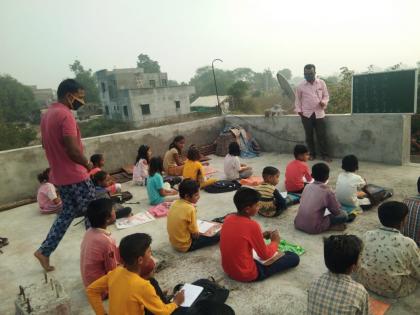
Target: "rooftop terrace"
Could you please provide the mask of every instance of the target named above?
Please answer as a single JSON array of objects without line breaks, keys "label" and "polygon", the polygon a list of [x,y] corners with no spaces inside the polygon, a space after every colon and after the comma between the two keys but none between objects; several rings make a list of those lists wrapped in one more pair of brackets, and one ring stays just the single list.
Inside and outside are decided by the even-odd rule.
[{"label": "rooftop terrace", "polygon": [[[263,282],[243,284],[231,280],[222,272],[218,245],[186,254],[177,253],[169,246],[166,230],[166,218],[161,218],[146,224],[123,230],[116,230],[114,226],[109,227],[118,243],[125,235],[137,232],[149,233],[153,239],[152,248],[159,257],[165,257],[167,267],[155,275],[163,288],[171,288],[178,283],[193,281],[199,278],[213,276],[232,291],[227,302],[239,315],[256,314],[306,314],[306,291],[311,281],[326,271],[323,259],[322,238],[329,234],[317,235],[309,235],[296,230],[292,224],[297,211],[297,206],[293,206],[278,218],[270,218],[254,217],[264,229],[279,229],[282,238],[300,245],[306,249],[306,253],[302,256],[300,265],[295,269],[273,277]],[[55,215],[46,216],[39,214],[36,204],[31,204],[0,213],[0,234],[9,238],[11,244],[3,248],[4,254],[0,255],[1,266],[0,283],[0,314],[14,314],[13,302],[18,291],[18,285],[43,281],[43,273],[39,264],[32,255],[46,235]],[[79,270],[79,250],[85,227],[79,225],[70,227],[61,243],[51,257],[51,262],[57,269],[51,274],[63,283],[72,300],[72,314],[93,314],[85,296]],[[398,200],[416,193],[415,185],[420,169],[414,165],[397,166],[361,161],[360,166],[360,174],[372,183],[394,188],[395,194],[393,199]],[[198,218],[211,219],[233,211],[232,193],[213,195],[202,192],[198,205]],[[420,308],[420,289],[418,288],[411,296],[398,300],[385,300],[392,304],[387,315],[405,315],[417,313]],[[257,174],[261,173],[264,166],[271,165],[279,167],[283,176],[286,163],[293,157],[289,154],[264,153],[261,157],[247,160]],[[353,223],[349,224],[346,233],[362,236],[365,231],[378,227],[377,210],[373,209],[360,215]],[[129,182],[122,186],[134,194],[133,201],[140,201],[140,205],[132,205],[135,213],[148,209],[145,187],[138,187]],[[334,187],[340,167],[340,160],[336,159],[331,163],[331,173],[330,184]],[[223,158],[212,156],[211,165],[221,171],[223,164]]]}]

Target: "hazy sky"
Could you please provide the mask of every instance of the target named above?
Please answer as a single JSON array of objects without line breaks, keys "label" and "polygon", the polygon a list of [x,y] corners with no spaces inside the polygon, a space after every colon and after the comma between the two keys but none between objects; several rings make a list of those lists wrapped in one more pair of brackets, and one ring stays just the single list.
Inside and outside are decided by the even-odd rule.
[{"label": "hazy sky", "polygon": [[23,83],[55,88],[61,79],[72,76],[67,66],[76,59],[80,59],[82,65],[93,70],[134,67],[138,53],[145,53],[160,63],[162,71],[167,72],[170,79],[187,82],[198,67],[209,65],[215,57],[224,60],[216,66],[226,69],[249,67],[259,72],[268,67],[275,71],[285,67],[290,68],[294,75],[300,75],[305,62],[317,64],[318,74],[325,75],[337,72],[342,65],[362,72],[370,64],[385,67],[401,62],[413,67],[420,58],[420,0],[354,0],[350,1],[328,0],[297,1],[265,0],[148,0],[0,0],[0,73],[11,75]]}]

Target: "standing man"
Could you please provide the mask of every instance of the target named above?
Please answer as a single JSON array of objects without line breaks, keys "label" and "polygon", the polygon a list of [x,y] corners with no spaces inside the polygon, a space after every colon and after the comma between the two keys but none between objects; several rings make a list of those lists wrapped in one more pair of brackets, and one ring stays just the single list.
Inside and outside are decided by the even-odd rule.
[{"label": "standing man", "polygon": [[55,269],[50,265],[49,258],[60,242],[69,226],[75,217],[84,215],[89,202],[95,198],[95,188],[89,177],[88,172],[93,166],[84,155],[79,128],[73,115],[71,110],[76,110],[85,104],[84,97],[85,93],[83,88],[79,83],[72,79],[66,79],[60,83],[57,92],[58,102],[51,105],[43,116],[41,122],[41,126],[42,144],[48,160],[50,168],[50,179],[52,183],[59,187],[60,196],[63,202],[63,209],[57,216],[46,238],[40,247],[34,254],[39,261],[41,265],[47,272]]},{"label": "standing man", "polygon": [[295,112],[300,115],[305,132],[306,142],[309,148],[310,154],[310,160],[314,160],[316,157],[314,138],[314,130],[316,131],[317,141],[322,159],[328,162],[332,162],[327,152],[326,130],[325,123],[325,110],[329,100],[329,96],[326,84],[323,80],[316,78],[316,72],[315,65],[309,64],[304,66],[304,73],[305,81],[301,82],[296,89]]}]

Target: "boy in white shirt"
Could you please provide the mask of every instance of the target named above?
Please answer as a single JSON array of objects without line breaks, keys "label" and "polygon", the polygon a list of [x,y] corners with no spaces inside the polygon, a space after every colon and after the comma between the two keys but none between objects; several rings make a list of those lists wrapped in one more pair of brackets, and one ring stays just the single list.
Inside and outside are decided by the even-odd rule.
[{"label": "boy in white shirt", "polygon": [[336,196],[339,202],[344,206],[348,206],[357,208],[360,207],[365,210],[369,209],[370,204],[368,205],[360,205],[360,198],[369,203],[367,198],[367,200],[364,199],[368,196],[362,190],[366,185],[366,181],[359,175],[355,173],[358,169],[358,160],[356,156],[352,155],[346,155],[342,160],[342,168],[345,172],[341,172],[338,176],[336,184]]}]

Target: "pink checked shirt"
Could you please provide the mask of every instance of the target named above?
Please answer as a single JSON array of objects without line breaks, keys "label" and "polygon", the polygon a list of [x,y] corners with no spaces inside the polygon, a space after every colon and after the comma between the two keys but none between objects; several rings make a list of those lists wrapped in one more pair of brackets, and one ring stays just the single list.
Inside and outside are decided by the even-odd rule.
[{"label": "pink checked shirt", "polygon": [[301,82],[296,89],[295,108],[296,113],[302,112],[304,116],[309,118],[314,112],[317,119],[325,117],[325,112],[323,108],[319,104],[322,100],[327,106],[329,99],[329,95],[326,84],[322,79],[316,79],[312,84],[306,81]]}]

